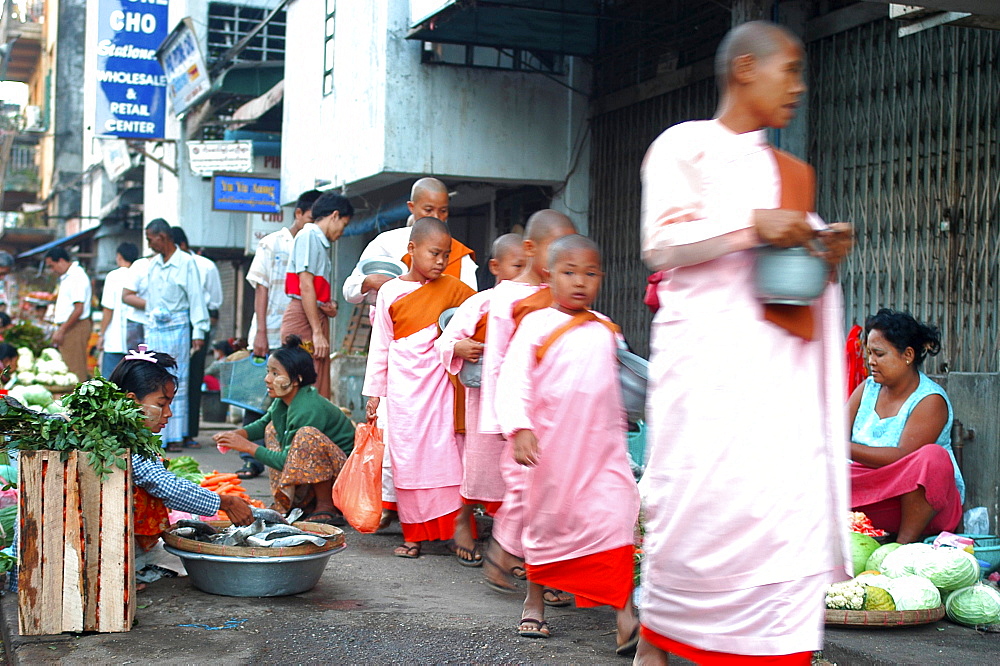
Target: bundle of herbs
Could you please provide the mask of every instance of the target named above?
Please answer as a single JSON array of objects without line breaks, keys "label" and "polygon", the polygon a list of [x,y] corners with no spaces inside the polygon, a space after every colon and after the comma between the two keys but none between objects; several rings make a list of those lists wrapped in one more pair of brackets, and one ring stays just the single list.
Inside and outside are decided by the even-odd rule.
[{"label": "bundle of herbs", "polygon": [[86,454],[88,463],[103,481],[111,474],[114,468],[127,469],[129,454],[136,454],[148,458],[155,458],[162,452],[160,441],[145,425],[145,416],[140,406],[127,396],[114,384],[105,379],[98,377],[79,384],[73,392],[63,398],[62,403],[69,413],[51,415],[28,409],[9,396],[0,398],[0,427],[7,449],[62,451],[64,461],[69,451],[76,450]]}]

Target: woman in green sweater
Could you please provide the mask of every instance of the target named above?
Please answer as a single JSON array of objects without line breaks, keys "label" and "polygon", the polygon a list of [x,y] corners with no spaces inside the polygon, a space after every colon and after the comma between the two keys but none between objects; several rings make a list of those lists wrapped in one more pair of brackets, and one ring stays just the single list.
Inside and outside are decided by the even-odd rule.
[{"label": "woman in green sweater", "polygon": [[[312,358],[301,346],[300,338],[290,334],[281,348],[272,352],[268,358],[265,382],[269,396],[275,399],[262,418],[239,429],[214,435],[215,442],[234,451],[251,454],[257,460],[270,468],[271,487],[276,509],[287,512],[294,507],[302,507],[308,514],[304,520],[341,526],[346,523],[332,501],[332,486],[354,445],[354,426],[341,410],[318,393],[313,385],[317,378]],[[266,446],[260,446],[251,441],[262,439]]]}]

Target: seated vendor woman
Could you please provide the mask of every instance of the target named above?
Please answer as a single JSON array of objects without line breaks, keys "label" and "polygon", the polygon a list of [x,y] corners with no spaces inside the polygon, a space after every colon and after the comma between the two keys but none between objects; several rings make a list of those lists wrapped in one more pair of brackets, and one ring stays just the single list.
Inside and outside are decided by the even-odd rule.
[{"label": "seated vendor woman", "polygon": [[[168,509],[206,516],[214,516],[221,508],[234,524],[249,525],[253,520],[251,508],[243,499],[230,495],[219,495],[168,471],[160,460],[153,460],[133,454],[132,458],[134,491],[134,530],[136,542],[147,552],[155,545],[161,533],[169,526]],[[146,426],[154,433],[159,433],[172,415],[170,406],[176,390],[176,380],[170,371],[176,368],[176,361],[167,354],[146,351],[145,345],[139,345],[139,351],[130,351],[116,367],[108,379],[139,404],[146,416]]]},{"label": "seated vendor woman", "polygon": [[[286,512],[295,507],[300,507],[308,514],[303,520],[343,526],[346,522],[332,502],[332,486],[354,445],[354,426],[339,408],[320,395],[313,385],[317,378],[311,355],[301,347],[299,336],[289,335],[281,348],[272,352],[268,358],[265,383],[269,397],[276,398],[262,418],[240,429],[214,435],[216,443],[237,452],[250,454],[270,469],[271,487],[276,510]],[[260,446],[251,441],[262,438],[266,445]]]},{"label": "seated vendor woman", "polygon": [[920,366],[927,355],[936,355],[941,348],[938,329],[916,321],[910,314],[881,309],[865,323],[867,358],[871,374],[853,393],[848,402],[848,422],[851,427],[851,507],[867,514],[875,526],[895,534],[897,543],[909,543],[919,540],[922,535],[955,529],[962,515],[964,483],[951,449],[952,408],[944,390],[921,371]]}]

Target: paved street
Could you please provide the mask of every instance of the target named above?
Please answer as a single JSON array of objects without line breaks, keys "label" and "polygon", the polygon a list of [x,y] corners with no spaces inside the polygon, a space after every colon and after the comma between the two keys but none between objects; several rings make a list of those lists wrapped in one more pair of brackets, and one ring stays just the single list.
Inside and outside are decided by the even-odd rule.
[{"label": "paved street", "polygon": [[[129,634],[96,634],[22,639],[16,636],[16,600],[8,593],[2,599],[5,638],[13,632],[14,663],[117,664],[139,663],[190,664],[216,659],[235,664],[361,663],[370,664],[423,663],[469,663],[630,664],[614,654],[613,615],[609,609],[548,609],[553,635],[549,640],[521,639],[515,632],[521,598],[494,593],[482,584],[480,570],[464,568],[442,549],[414,561],[391,556],[390,552],[402,540],[397,524],[385,534],[361,535],[347,528],[347,550],[333,556],[318,586],[307,593],[283,598],[235,598],[210,595],[193,588],[187,578],[158,580],[138,595],[137,625]],[[825,657],[839,664],[914,664],[937,663],[993,664],[1000,646],[1000,635],[979,633],[944,621],[928,626],[905,629],[828,630]],[[190,453],[200,461],[202,470],[234,471],[240,465],[235,455],[220,455],[203,432],[204,448]],[[269,486],[263,477],[244,483],[251,495],[267,502]],[[209,630],[178,625],[193,624],[220,627],[230,620],[246,620],[233,629]]]}]

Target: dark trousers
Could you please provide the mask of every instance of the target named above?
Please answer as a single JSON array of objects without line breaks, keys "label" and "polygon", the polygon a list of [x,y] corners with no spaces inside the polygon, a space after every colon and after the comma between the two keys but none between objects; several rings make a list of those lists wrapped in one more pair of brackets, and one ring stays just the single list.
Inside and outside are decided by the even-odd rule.
[{"label": "dark trousers", "polygon": [[188,391],[188,429],[189,437],[195,438],[199,435],[200,413],[203,381],[207,355],[211,344],[210,336],[207,335],[202,348],[191,356],[189,364]]}]

